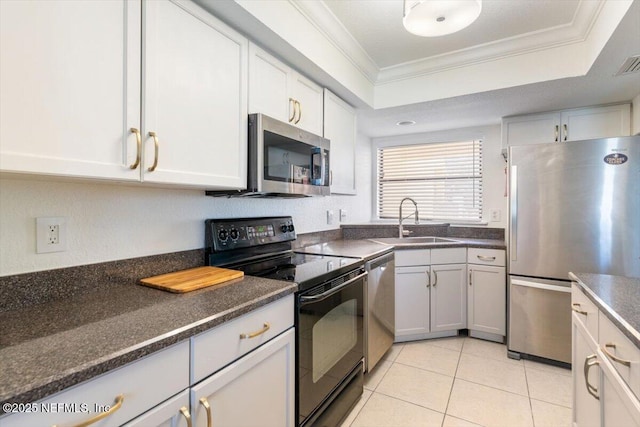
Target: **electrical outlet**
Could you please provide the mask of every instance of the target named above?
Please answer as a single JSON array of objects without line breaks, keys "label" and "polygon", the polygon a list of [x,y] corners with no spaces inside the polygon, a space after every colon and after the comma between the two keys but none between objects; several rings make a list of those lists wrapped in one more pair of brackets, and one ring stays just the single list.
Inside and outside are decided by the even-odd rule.
[{"label": "electrical outlet", "polygon": [[327,225],[328,223],[330,225],[334,223],[334,211],[332,210],[327,210]]},{"label": "electrical outlet", "polygon": [[36,253],[62,252],[67,250],[66,227],[66,218],[62,217],[43,217],[39,218],[36,218]]},{"label": "electrical outlet", "polygon": [[340,209],[339,214],[340,212],[340,222],[345,222],[347,219],[347,211],[344,209]]},{"label": "electrical outlet", "polygon": [[494,222],[499,222],[501,219],[501,211],[498,209],[495,209],[491,210],[491,221]]}]

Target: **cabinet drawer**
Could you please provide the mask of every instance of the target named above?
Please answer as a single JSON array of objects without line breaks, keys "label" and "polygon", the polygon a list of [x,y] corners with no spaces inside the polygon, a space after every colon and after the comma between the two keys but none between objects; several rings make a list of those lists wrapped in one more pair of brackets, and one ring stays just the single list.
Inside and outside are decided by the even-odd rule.
[{"label": "cabinet drawer", "polygon": [[[292,326],[294,322],[294,295],[289,295],[231,321],[191,338],[193,366],[191,376],[191,385],[215,372],[257,347],[263,344]],[[240,338],[241,334],[248,334],[260,331],[264,328],[266,323],[270,325],[267,331],[252,338]]]},{"label": "cabinet drawer", "polygon": [[611,362],[615,369],[636,396],[640,398],[640,349],[633,344],[603,313],[599,313],[599,329],[598,342],[601,350]]},{"label": "cabinet drawer", "polygon": [[119,426],[154,407],[159,403],[188,388],[189,370],[189,343],[185,341],[134,362],[39,402],[38,413],[23,413],[11,415],[0,420],[3,427],[63,425],[75,425],[81,423],[114,406],[117,396],[124,396],[121,407],[105,418],[98,424],[102,427]]},{"label": "cabinet drawer", "polygon": [[501,249],[489,249],[469,248],[467,262],[471,264],[493,265],[498,266],[505,266],[505,251]]},{"label": "cabinet drawer", "polygon": [[431,250],[427,249],[421,249],[417,250],[395,250],[395,259],[396,267],[409,266],[414,266],[429,265],[431,262]]},{"label": "cabinet drawer", "polygon": [[447,248],[445,249],[431,249],[431,264],[453,264],[466,263],[467,255],[467,248]]},{"label": "cabinet drawer", "polygon": [[[192,417],[189,410],[189,389],[184,391],[141,415],[130,422],[124,425],[124,427],[189,427],[188,417]],[[183,408],[185,412],[182,412]]]},{"label": "cabinet drawer", "polygon": [[599,331],[599,325],[598,316],[599,310],[595,305],[582,291],[576,284],[572,284],[572,310],[576,315],[579,320],[585,327],[594,340],[597,340]]}]

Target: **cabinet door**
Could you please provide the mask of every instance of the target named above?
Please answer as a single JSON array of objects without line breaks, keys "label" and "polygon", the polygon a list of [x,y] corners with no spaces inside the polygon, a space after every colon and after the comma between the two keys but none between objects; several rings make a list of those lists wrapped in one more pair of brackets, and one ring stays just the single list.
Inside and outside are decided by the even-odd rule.
[{"label": "cabinet door", "polygon": [[400,268],[396,267],[395,280],[395,336],[397,337],[425,333],[429,333],[429,289],[430,285],[429,280],[429,266],[423,266],[421,267],[408,267]]},{"label": "cabinet door", "polygon": [[463,329],[467,327],[467,316],[466,273],[467,268],[466,264],[450,264],[448,265],[435,265],[431,266],[431,299],[430,303],[431,319],[431,332],[448,331],[452,330]]},{"label": "cabinet door", "polygon": [[[285,427],[294,425],[294,401],[295,395],[294,384],[294,332],[292,328],[203,381],[191,389],[191,406],[195,421],[194,425],[200,427],[211,425],[218,427],[247,427],[260,426]],[[209,417],[211,422],[207,423]]]},{"label": "cabinet door", "polygon": [[[246,187],[247,149],[247,86],[248,40],[191,2],[162,0],[145,2],[144,17],[145,28],[144,81],[144,181],[214,189],[241,189]],[[158,150],[155,156],[155,143],[152,132],[157,136]],[[153,168],[155,158],[158,166]]]},{"label": "cabinet door", "polygon": [[330,140],[331,188],[331,194],[356,194],[355,170],[356,118],[356,110],[325,88],[324,93],[324,137]]},{"label": "cabinet door", "polygon": [[630,124],[630,108],[629,103],[615,106],[598,107],[570,110],[563,112],[561,116],[562,128],[562,141],[570,141],[608,137],[623,136],[629,136],[631,131]]},{"label": "cabinet door", "polygon": [[640,403],[638,400],[624,383],[604,354],[600,353],[602,376],[601,405],[603,424],[605,427],[612,426],[640,427]]},{"label": "cabinet door", "polygon": [[285,122],[290,122],[293,118],[293,106],[289,98],[290,91],[289,84],[291,69],[252,43],[249,46],[249,113],[262,113],[275,119]]},{"label": "cabinet door", "polygon": [[498,267],[469,264],[468,309],[468,329],[501,335],[506,335],[506,273],[504,267]]},{"label": "cabinet door", "polygon": [[298,105],[297,118],[292,122],[297,126],[301,128],[317,135],[322,135],[323,129],[323,90],[322,88],[300,74],[294,73],[293,78],[291,83],[292,87],[291,97],[300,103]]},{"label": "cabinet door", "polygon": [[502,120],[502,137],[503,147],[515,145],[560,142],[560,113],[554,112],[552,113],[534,114],[522,116],[507,117]]},{"label": "cabinet door", "polygon": [[177,395],[124,425],[124,427],[186,427],[190,426],[191,415],[189,409],[189,391],[186,390]]},{"label": "cabinet door", "polygon": [[0,170],[4,171],[79,177],[110,178],[121,180],[140,180],[140,168],[130,169],[136,158],[136,139],[130,128],[140,129],[140,1],[105,0],[101,1],[0,1],[0,119]]},{"label": "cabinet door", "polygon": [[[586,363],[595,363],[597,358],[597,347],[594,340],[588,333],[577,318],[577,314],[572,313],[572,356],[573,394],[574,398],[573,405],[573,426],[580,427],[600,426],[600,401],[594,396],[599,396],[600,384],[600,370],[598,366],[593,366],[589,368],[587,377],[584,368]],[[592,388],[591,390],[594,395],[590,394],[587,388],[587,381]]]}]

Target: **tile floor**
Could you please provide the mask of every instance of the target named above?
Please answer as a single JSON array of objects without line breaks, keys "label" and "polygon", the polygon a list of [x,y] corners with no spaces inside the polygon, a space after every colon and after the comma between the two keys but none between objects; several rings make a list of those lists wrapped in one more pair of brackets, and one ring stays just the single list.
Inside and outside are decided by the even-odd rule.
[{"label": "tile floor", "polygon": [[467,337],[455,337],[407,343],[395,344],[385,357],[365,379],[363,396],[340,427],[465,427],[480,426],[531,427],[558,427],[571,425],[571,405],[572,383],[570,370],[524,360],[517,361],[507,358],[504,345]]}]

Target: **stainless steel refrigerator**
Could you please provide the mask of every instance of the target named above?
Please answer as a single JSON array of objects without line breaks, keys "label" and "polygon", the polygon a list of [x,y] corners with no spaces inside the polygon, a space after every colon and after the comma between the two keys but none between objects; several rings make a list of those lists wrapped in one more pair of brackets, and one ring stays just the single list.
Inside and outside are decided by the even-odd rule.
[{"label": "stainless steel refrigerator", "polygon": [[571,363],[571,320],[569,272],[594,273],[640,277],[640,136],[634,136],[547,144],[512,146],[509,152],[509,214],[510,218],[509,241],[509,263],[508,348],[510,357],[518,358],[525,354],[567,363]]}]

